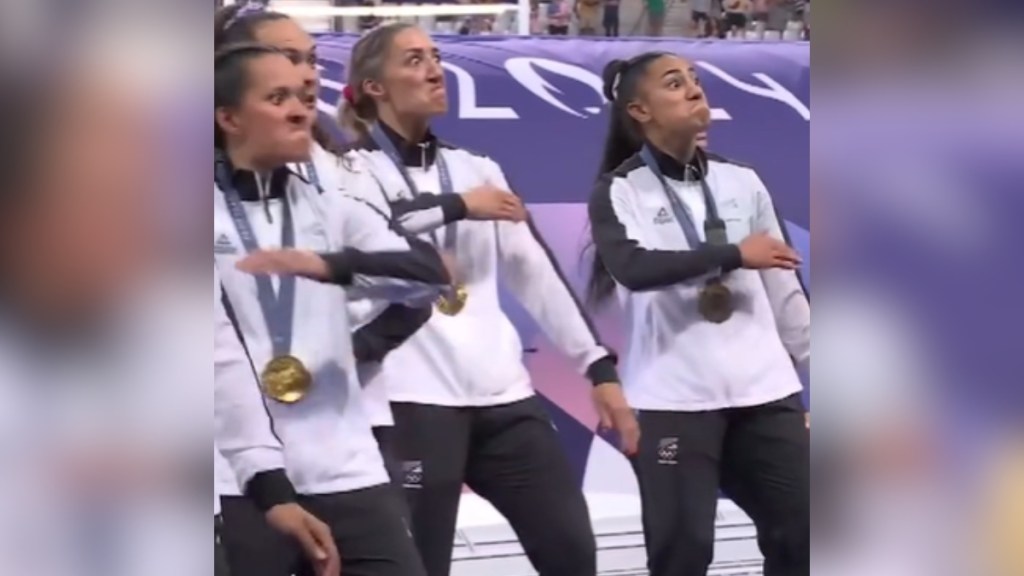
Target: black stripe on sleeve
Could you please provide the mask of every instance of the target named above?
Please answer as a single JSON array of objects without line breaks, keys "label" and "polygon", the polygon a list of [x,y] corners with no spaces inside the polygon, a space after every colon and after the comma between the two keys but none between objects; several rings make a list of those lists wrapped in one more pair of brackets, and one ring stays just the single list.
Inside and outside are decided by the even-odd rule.
[{"label": "black stripe on sleeve", "polygon": [[570,296],[576,308],[577,312],[584,322],[591,336],[597,345],[602,346],[601,339],[590,315],[586,312],[585,308],[559,265],[553,252],[540,233],[533,221],[532,217],[528,215],[526,223],[535,242],[541,247],[557,277],[565,290]]},{"label": "black stripe on sleeve", "polygon": [[440,257],[431,245],[422,241],[422,246],[414,246],[407,252],[365,252],[354,249],[346,249],[340,252],[320,254],[328,264],[331,276],[329,283],[344,286],[352,285],[356,275],[404,280],[439,286],[450,284],[451,279]]},{"label": "black stripe on sleeve", "polygon": [[[526,224],[535,242],[540,246],[563,288],[569,295],[576,309],[578,315],[583,321],[595,345],[604,348],[609,354],[593,362],[587,369],[587,376],[595,385],[608,382],[619,382],[618,372],[616,367],[618,360],[617,354],[611,347],[604,344],[592,318],[587,311],[560,266],[553,252],[544,239],[534,222],[531,215],[527,213]],[[512,188],[507,176],[505,175],[506,182]],[[509,191],[516,195],[515,189]]]},{"label": "black stripe on sleeve", "polygon": [[345,195],[351,200],[359,203],[367,207],[385,221],[388,227],[391,231],[405,239],[409,245],[411,251],[418,252],[422,251],[437,258],[437,263],[443,270],[444,266],[437,252],[431,244],[408,232],[401,224],[396,216],[390,216],[373,203],[361,198],[355,196]]},{"label": "black stripe on sleeve", "polygon": [[[783,236],[784,241],[793,249],[793,245],[785,221],[781,216],[773,202],[773,207],[774,215],[776,219]],[[810,302],[810,293],[802,272],[800,268],[797,268],[794,272],[796,275],[799,283],[804,294]]]},{"label": "black stripe on sleeve", "polygon": [[742,266],[742,258],[737,245],[714,246],[705,244],[696,250],[670,251],[645,249],[628,236],[626,227],[620,220],[612,201],[612,188],[617,176],[610,174],[605,176],[598,182],[588,204],[592,236],[599,255],[606,269],[617,282],[629,290],[635,292],[650,291],[692,280],[717,271],[729,272]]},{"label": "black stripe on sleeve", "polygon": [[390,217],[374,204],[362,198],[346,195],[349,200],[362,204],[382,218],[390,230],[402,237],[409,246],[409,250],[400,252],[366,252],[351,248],[339,252],[320,254],[327,262],[331,272],[330,283],[345,286],[352,284],[354,275],[363,275],[373,277],[385,277],[413,281],[435,285],[448,285],[451,279],[440,255],[432,245],[406,232],[396,220]]},{"label": "black stripe on sleeve", "polygon": [[422,327],[432,317],[432,308],[428,306],[420,308],[410,307],[399,304],[392,304],[372,321],[354,332],[353,337],[353,353],[358,362],[380,363],[391,352],[399,347]]},{"label": "black stripe on sleeve", "polygon": [[245,493],[248,498],[253,501],[261,511],[266,512],[278,505],[297,502],[296,490],[287,475],[285,469],[276,469],[256,473],[245,486]]},{"label": "black stripe on sleeve", "polygon": [[[244,492],[257,506],[261,511],[265,512],[278,505],[297,501],[296,491],[284,469],[274,469],[256,473],[249,481],[244,488]],[[245,353],[257,387],[259,387],[259,376],[245,340],[237,315],[222,283],[221,288],[221,301],[226,314]],[[262,390],[259,392],[272,436],[283,446]]]},{"label": "black stripe on sleeve", "polygon": [[461,195],[457,194],[420,194],[411,200],[401,199],[389,202],[393,214],[396,219],[410,215],[415,212],[433,210],[438,208],[442,211],[445,225],[456,221],[465,219],[468,215],[467,207]]},{"label": "black stripe on sleeve", "polygon": [[[248,347],[236,313],[225,289],[222,283],[221,288],[221,301],[227,316],[233,327],[237,337],[242,346],[248,361],[253,377],[253,381],[259,389],[260,383],[260,377]],[[283,444],[276,430],[275,424],[267,403],[266,398],[261,389],[257,391],[259,392],[269,424],[271,433],[278,442]]]}]

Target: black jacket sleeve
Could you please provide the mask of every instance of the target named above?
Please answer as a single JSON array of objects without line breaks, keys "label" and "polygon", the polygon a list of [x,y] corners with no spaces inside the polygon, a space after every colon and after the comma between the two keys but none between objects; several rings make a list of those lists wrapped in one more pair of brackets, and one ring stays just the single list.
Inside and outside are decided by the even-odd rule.
[{"label": "black jacket sleeve", "polygon": [[320,254],[327,263],[330,273],[330,283],[342,286],[351,286],[356,276],[363,276],[371,278],[387,278],[396,281],[404,281],[434,285],[447,285],[451,283],[451,279],[438,253],[430,244],[418,239],[411,237],[407,239],[411,250],[404,252],[377,252],[369,253],[353,248],[348,248],[338,252]]},{"label": "black jacket sleeve", "polygon": [[345,286],[350,300],[373,299],[397,302],[417,301],[436,297],[451,281],[441,256],[433,246],[409,233],[388,211],[360,197],[341,194],[336,208],[345,248],[341,251],[322,255],[328,262],[332,275],[328,282]]},{"label": "black jacket sleeve", "polygon": [[464,219],[468,216],[467,207],[461,195],[457,194],[421,194],[412,199],[402,199],[388,202],[394,218],[398,221],[403,229],[414,235],[428,233],[445,225]]},{"label": "black jacket sleeve", "polygon": [[424,325],[432,316],[432,306],[412,307],[393,303],[372,321],[355,331],[353,335],[353,349],[356,360],[361,363],[368,362],[377,363],[382,362],[387,354],[396,349]]},{"label": "black jacket sleeve", "polygon": [[265,512],[278,505],[297,502],[297,496],[295,490],[284,469],[277,469],[257,473],[247,484],[245,488],[245,494],[261,511]]},{"label": "black jacket sleeve", "polygon": [[592,236],[598,254],[607,270],[616,281],[629,290],[637,292],[654,290],[691,280],[719,270],[727,272],[742,267],[742,258],[737,245],[715,246],[703,246],[696,250],[675,251],[646,249],[628,235],[626,224],[635,221],[628,208],[614,198],[614,189],[628,184],[608,174],[599,181],[589,202],[589,212]]}]

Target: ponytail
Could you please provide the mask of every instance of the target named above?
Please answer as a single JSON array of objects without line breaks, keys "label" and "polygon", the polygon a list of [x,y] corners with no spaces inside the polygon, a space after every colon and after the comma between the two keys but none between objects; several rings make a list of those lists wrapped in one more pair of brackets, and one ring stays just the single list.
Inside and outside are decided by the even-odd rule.
[{"label": "ponytail", "polygon": [[605,141],[605,145],[598,176],[598,180],[604,175],[612,172],[641,149],[642,141],[632,119],[625,108],[632,99],[631,89],[628,98],[620,98],[619,95],[632,86],[623,86],[622,80],[625,73],[629,71],[630,63],[622,60],[613,60],[605,68],[602,74],[605,98],[610,102],[609,126]]},{"label": "ponytail", "polygon": [[365,81],[379,79],[383,74],[387,58],[396,36],[408,29],[417,27],[412,23],[398,22],[375,28],[361,37],[353,47],[347,73],[347,83],[339,108],[337,121],[349,138],[356,142],[367,139],[371,126],[378,120],[377,102],[362,89]]},{"label": "ponytail", "polygon": [[[597,183],[607,177],[626,161],[639,152],[643,144],[643,140],[634,121],[625,107],[635,98],[638,80],[650,63],[665,54],[660,52],[647,52],[627,61],[614,59],[605,66],[602,76],[604,97],[609,101],[609,125],[602,159],[597,176]],[[586,290],[586,300],[591,307],[600,309],[615,292],[616,282],[607,269],[592,240],[584,250],[581,258],[586,259],[589,255],[591,262],[591,271]]]},{"label": "ponytail", "polygon": [[340,102],[338,122],[350,141],[357,142],[366,140],[369,136],[371,127],[376,121],[376,107],[374,102],[371,98],[363,96],[360,101],[354,102],[347,97]]}]

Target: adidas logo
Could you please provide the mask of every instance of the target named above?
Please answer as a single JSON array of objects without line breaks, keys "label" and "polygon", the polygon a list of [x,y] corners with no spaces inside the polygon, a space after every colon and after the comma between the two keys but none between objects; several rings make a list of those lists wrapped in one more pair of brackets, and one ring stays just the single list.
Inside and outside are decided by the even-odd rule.
[{"label": "adidas logo", "polygon": [[662,207],[658,212],[654,219],[654,224],[659,225],[669,224],[673,221],[673,217],[666,208]]},{"label": "adidas logo", "polygon": [[238,251],[227,234],[222,233],[215,239],[214,250],[215,255],[234,255],[238,253]]}]

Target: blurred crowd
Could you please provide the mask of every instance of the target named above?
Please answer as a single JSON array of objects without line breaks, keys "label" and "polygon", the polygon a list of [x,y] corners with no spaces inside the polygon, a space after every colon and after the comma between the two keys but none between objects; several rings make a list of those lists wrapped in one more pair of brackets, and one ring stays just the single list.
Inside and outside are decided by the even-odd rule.
[{"label": "blurred crowd", "polygon": [[[565,35],[576,34],[583,36],[603,35],[608,37],[629,36],[679,36],[703,38],[730,38],[752,40],[769,39],[810,40],[810,0],[551,0],[547,2],[533,0],[531,30],[533,34]],[[630,10],[632,1],[634,10]]]},{"label": "blurred crowd", "polygon": [[[810,0],[531,0],[529,30],[532,35],[617,37],[626,36],[713,38],[749,40],[810,40]],[[515,11],[510,11],[500,15],[441,15],[415,18],[416,23],[435,33],[469,35],[515,34],[518,28]],[[367,7],[393,5],[513,4],[516,0],[416,0],[409,2],[398,0],[331,0],[334,6],[352,7],[357,6]],[[396,19],[367,15],[358,17],[326,19],[328,31],[364,32]]]}]

